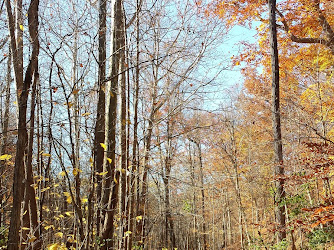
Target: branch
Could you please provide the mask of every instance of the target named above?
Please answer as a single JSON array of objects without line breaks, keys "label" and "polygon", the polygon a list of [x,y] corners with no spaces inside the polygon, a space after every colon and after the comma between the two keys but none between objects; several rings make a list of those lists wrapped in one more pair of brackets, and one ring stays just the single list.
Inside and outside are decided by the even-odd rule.
[{"label": "branch", "polygon": [[325,141],[330,142],[328,143],[334,144],[334,141],[330,140],[330,139],[323,135],[315,128],[305,123],[300,123],[298,124],[303,125],[308,128],[309,128],[315,132],[315,134]]},{"label": "branch", "polygon": [[290,35],[290,39],[294,42],[298,43],[313,44],[315,43],[322,44],[329,46],[329,44],[330,42],[325,39],[321,38],[314,38],[298,37],[291,33],[290,28],[283,14],[276,8],[276,11],[281,18],[282,18],[282,22],[284,27],[285,32]]},{"label": "branch", "polygon": [[318,2],[315,7],[317,11],[319,16],[319,20],[323,29],[327,34],[328,40],[328,45],[332,50],[332,51],[334,50],[334,46],[333,41],[334,43],[334,32],[331,26],[328,22],[321,9],[320,10],[319,2]]},{"label": "branch", "polygon": [[128,23],[126,23],[125,28],[126,29],[128,29],[137,18],[140,18],[138,17],[140,10],[141,12],[142,4],[142,0],[140,0],[138,6],[137,10],[136,11],[130,19]]}]

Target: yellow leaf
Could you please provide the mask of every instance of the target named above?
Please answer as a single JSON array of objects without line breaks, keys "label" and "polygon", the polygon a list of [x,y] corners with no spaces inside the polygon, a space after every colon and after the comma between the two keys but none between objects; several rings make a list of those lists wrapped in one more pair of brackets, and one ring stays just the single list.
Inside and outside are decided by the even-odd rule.
[{"label": "yellow leaf", "polygon": [[30,242],[34,242],[37,238],[34,236],[33,236],[27,241]]},{"label": "yellow leaf", "polygon": [[74,216],[73,215],[72,216],[73,212],[65,212],[66,215],[70,217]]},{"label": "yellow leaf", "polygon": [[142,216],[137,216],[136,219],[138,223],[141,219],[142,221]]},{"label": "yellow leaf", "polygon": [[70,193],[68,192],[64,192],[64,195],[68,198],[66,200],[69,204],[72,203],[72,199]]},{"label": "yellow leaf", "polygon": [[72,203],[72,199],[69,195],[69,198],[68,196],[66,200],[67,202],[67,203],[71,204]]},{"label": "yellow leaf", "polygon": [[67,242],[72,243],[77,242],[74,240],[74,236],[72,235],[67,235]]},{"label": "yellow leaf", "polygon": [[88,202],[88,199],[85,197],[81,199],[81,201],[83,204]]},{"label": "yellow leaf", "polygon": [[13,157],[11,155],[5,154],[0,156],[0,160],[9,160]]},{"label": "yellow leaf", "polygon": [[100,143],[101,147],[106,151],[107,150],[107,146],[103,143]]},{"label": "yellow leaf", "polygon": [[64,105],[66,105],[71,108],[73,105],[73,103],[71,102],[66,103],[65,101]]},{"label": "yellow leaf", "polygon": [[58,232],[54,234],[56,235],[54,236],[61,238],[63,237],[63,233],[62,232]]},{"label": "yellow leaf", "polygon": [[42,156],[50,157],[51,155],[52,154],[46,153],[42,153]]},{"label": "yellow leaf", "polygon": [[90,157],[89,162],[92,163],[93,163],[93,159],[94,158]]},{"label": "yellow leaf", "polygon": [[81,169],[75,168],[74,167],[73,171],[72,171],[74,176],[77,176],[79,172],[80,173],[83,171]]},{"label": "yellow leaf", "polygon": [[107,174],[109,172],[107,171],[99,173],[96,173],[96,175],[98,175],[102,176]]},{"label": "yellow leaf", "polygon": [[127,231],[124,233],[126,237],[130,235],[131,234],[133,233],[131,231]]},{"label": "yellow leaf", "polygon": [[57,243],[53,243],[55,244],[50,244],[47,246],[47,250],[67,250],[67,248],[66,248],[65,244],[61,243],[62,244]]},{"label": "yellow leaf", "polygon": [[62,171],[58,174],[63,177],[66,175],[65,171]]},{"label": "yellow leaf", "polygon": [[19,26],[21,31],[24,31],[24,27],[21,23]]},{"label": "yellow leaf", "polygon": [[51,210],[45,205],[44,206],[43,204],[42,209],[48,212]]},{"label": "yellow leaf", "polygon": [[53,244],[51,244],[47,246],[47,249],[50,250],[58,250],[59,246],[59,244],[57,243]]},{"label": "yellow leaf", "polygon": [[92,113],[89,112],[84,113],[82,115],[83,117],[88,116]]},{"label": "yellow leaf", "polygon": [[40,191],[43,192],[44,192],[48,190],[49,189],[51,188],[49,187],[45,187],[47,188],[44,188]]},{"label": "yellow leaf", "polygon": [[118,183],[118,182],[116,178],[114,176],[114,181],[117,185]]},{"label": "yellow leaf", "polygon": [[30,230],[30,228],[24,227],[20,228],[25,231],[28,230]]},{"label": "yellow leaf", "polygon": [[51,228],[55,229],[54,225],[49,225],[44,227],[46,231],[47,230]]},{"label": "yellow leaf", "polygon": [[111,164],[112,163],[112,159],[111,158],[107,158],[107,161]]},{"label": "yellow leaf", "polygon": [[51,195],[54,195],[58,197],[59,198],[62,196],[58,193],[52,192]]}]

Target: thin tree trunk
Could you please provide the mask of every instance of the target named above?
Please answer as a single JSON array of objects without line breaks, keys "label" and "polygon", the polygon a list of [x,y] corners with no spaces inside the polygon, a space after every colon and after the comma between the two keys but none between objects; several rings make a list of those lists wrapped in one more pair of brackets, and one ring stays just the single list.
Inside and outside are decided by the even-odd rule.
[{"label": "thin tree trunk", "polygon": [[286,238],[285,213],[285,208],[282,204],[285,198],[284,181],[283,153],[282,145],[281,126],[280,106],[279,85],[279,66],[278,51],[277,38],[276,15],[275,11],[276,9],[276,0],[268,0],[269,8],[269,14],[270,36],[271,57],[272,77],[272,119],[273,123],[274,145],[274,172],[276,180],[275,183],[276,190],[275,197],[275,211],[277,227],[277,240],[280,241],[284,240]]},{"label": "thin tree trunk", "polygon": [[[98,37],[99,35],[98,43],[98,87],[99,88],[98,92],[97,115],[95,127],[94,152],[94,182],[96,185],[96,191],[97,195],[96,200],[101,203],[102,193],[102,176],[98,174],[103,172],[104,158],[104,148],[100,145],[105,143],[105,91],[106,57],[106,0],[99,0],[99,28]],[[100,207],[97,212],[96,224],[97,226],[97,235],[100,235],[101,223],[101,212]],[[92,196],[89,201],[89,211],[93,210],[92,209]],[[87,225],[90,229],[91,225],[91,219],[89,219],[89,223]],[[91,193],[94,193],[92,189]],[[103,202],[101,205],[104,206]]]},{"label": "thin tree trunk", "polygon": [[[196,249],[198,248],[197,244],[198,240],[197,225],[197,211],[196,196],[197,186],[195,183],[195,165],[194,161],[192,157],[191,146],[191,144],[189,144],[189,160],[190,164],[191,180],[191,184],[193,191],[192,213],[193,215],[193,233],[194,237],[192,237],[193,239],[193,248]],[[190,138],[189,140],[192,142],[193,142]]]},{"label": "thin tree trunk", "polygon": [[38,73],[35,71],[33,84],[32,88],[30,118],[30,126],[27,157],[26,171],[25,176],[26,174],[25,199],[23,221],[23,227],[31,228],[22,232],[24,241],[25,240],[28,244],[27,239],[28,233],[30,230],[30,235],[34,235],[35,239],[30,238],[32,242],[36,241],[36,243],[32,245],[32,249],[40,249],[41,247],[38,219],[37,210],[36,195],[35,190],[33,186],[34,182],[33,177],[32,158],[33,154],[33,143],[34,133],[35,125],[34,127],[35,119],[35,108],[36,90],[39,79]]},{"label": "thin tree trunk", "polygon": [[148,180],[148,173],[149,165],[148,167],[150,156],[151,146],[151,142],[155,117],[156,112],[158,111],[162,104],[162,102],[158,107],[156,104],[157,95],[158,73],[158,65],[155,72],[152,92],[151,98],[152,97],[151,107],[152,107],[148,120],[148,126],[147,131],[145,135],[144,148],[145,146],[144,155],[144,164],[143,162],[144,170],[143,168],[142,186],[138,211],[138,216],[142,216],[142,220],[137,223],[137,234],[140,238],[141,245],[144,246],[146,235],[145,223],[146,219],[145,208],[147,204]]},{"label": "thin tree trunk", "polygon": [[[174,228],[173,218],[171,217],[170,198],[170,180],[172,155],[172,142],[171,133],[172,127],[170,123],[172,122],[168,121],[167,122],[167,150],[165,160],[165,167],[163,179],[165,192],[165,228],[166,232],[165,239],[166,243],[165,247],[171,247],[171,249],[177,248],[176,247],[176,241],[175,237]],[[170,244],[168,244],[168,241],[170,241]]]},{"label": "thin tree trunk", "polygon": [[130,194],[131,198],[131,204],[129,218],[129,229],[131,233],[129,236],[128,250],[132,249],[133,240],[134,236],[135,212],[135,203],[138,202],[135,195],[135,190],[138,190],[139,186],[139,182],[136,182],[136,175],[139,176],[138,171],[139,167],[138,166],[138,155],[137,151],[138,141],[138,108],[139,86],[139,60],[140,52],[139,47],[140,43],[139,32],[140,19],[139,18],[140,13],[139,8],[140,10],[139,0],[136,0],[136,16],[137,14],[136,21],[136,54],[135,77],[135,82],[133,104],[134,108],[133,131],[133,137],[132,160],[132,165],[131,178],[130,182],[131,188]]},{"label": "thin tree trunk", "polygon": [[125,61],[125,57],[124,46],[126,46],[125,41],[125,30],[123,30],[123,37],[121,45],[124,48],[121,50],[120,67],[120,72],[122,72],[120,82],[120,119],[120,141],[119,139],[120,145],[120,155],[121,153],[120,162],[120,166],[121,182],[120,189],[121,187],[120,194],[120,228],[119,226],[120,232],[119,231],[120,238],[120,248],[124,250],[124,231],[126,224],[126,189],[127,185],[126,180],[127,170],[127,135],[126,130],[127,124],[126,109],[127,111],[126,102],[126,86]]},{"label": "thin tree trunk", "polygon": [[80,238],[82,243],[84,241],[85,237],[83,226],[83,218],[81,196],[81,191],[80,164],[79,160],[80,156],[80,138],[79,117],[80,119],[79,112],[79,106],[80,108],[79,99],[79,89],[77,77],[77,72],[78,50],[78,31],[75,27],[74,34],[73,56],[72,79],[72,93],[74,97],[73,99],[74,107],[73,113],[74,117],[74,140],[71,139],[72,149],[72,159],[73,157],[72,164],[73,169],[75,184],[75,194],[76,206],[78,209],[78,213],[75,215],[79,221],[78,230],[79,228],[79,233],[78,238]]},{"label": "thin tree trunk", "polygon": [[199,142],[195,141],[198,151],[199,155],[200,171],[201,192],[202,206],[202,217],[203,221],[202,225],[203,243],[204,250],[208,249],[207,248],[206,230],[206,226],[205,209],[205,202],[204,183],[203,166],[202,153],[201,146]]}]

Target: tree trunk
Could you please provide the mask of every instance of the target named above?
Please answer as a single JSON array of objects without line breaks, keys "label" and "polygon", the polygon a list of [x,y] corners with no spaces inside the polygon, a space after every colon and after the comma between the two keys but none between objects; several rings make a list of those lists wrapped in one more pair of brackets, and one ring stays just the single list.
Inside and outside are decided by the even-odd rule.
[{"label": "tree trunk", "polygon": [[140,19],[139,21],[140,9],[139,0],[137,0],[136,3],[136,45],[136,54],[135,77],[135,81],[133,103],[134,108],[133,131],[133,137],[132,160],[132,166],[130,180],[130,188],[131,186],[130,193],[131,201],[129,219],[129,231],[132,232],[129,236],[128,246],[128,250],[132,249],[133,240],[134,236],[135,212],[135,203],[139,201],[135,197],[135,190],[138,190],[139,184],[136,180],[136,175],[139,176],[138,171],[139,167],[138,166],[138,148],[137,150],[138,142],[138,108],[139,86],[139,60],[140,52],[139,47],[140,43],[139,32]]},{"label": "tree trunk", "polygon": [[202,217],[203,221],[202,225],[203,243],[203,249],[206,250],[207,248],[206,230],[206,226],[205,209],[205,202],[204,183],[203,166],[202,153],[201,146],[199,142],[195,142],[198,150],[199,155],[200,173],[201,192],[202,211]]},{"label": "tree trunk", "polygon": [[[0,155],[3,155],[7,153],[8,141],[9,116],[10,100],[10,88],[12,80],[11,79],[11,66],[12,62],[10,44],[9,47],[9,51],[7,61],[6,83],[6,88],[5,107],[4,114],[1,126],[2,128],[2,138],[1,142]],[[0,194],[0,208],[3,209],[5,205],[5,201],[4,197],[5,193],[1,191]],[[4,161],[0,161],[0,175],[2,176],[5,170],[6,165]],[[4,227],[3,222],[5,219],[6,212],[2,212],[0,215],[0,228]],[[6,189],[6,185],[2,182],[2,178],[0,178],[0,190],[4,190]],[[0,234],[0,240],[4,239],[5,235],[4,234]]]},{"label": "tree trunk", "polygon": [[116,152],[116,131],[117,109],[117,99],[119,75],[121,66],[120,64],[121,52],[124,48],[121,46],[122,44],[124,33],[123,4],[123,0],[117,0],[114,5],[114,22],[111,45],[111,60],[110,85],[108,109],[107,133],[108,151],[107,156],[110,160],[110,164],[109,161],[106,169],[108,172],[106,176],[104,195],[103,193],[103,204],[107,204],[107,206],[102,234],[102,240],[106,242],[102,249],[113,248],[113,240],[114,230],[113,221],[116,209],[119,199],[119,187],[120,171],[116,171],[115,159],[116,160],[115,154]]},{"label": "tree trunk", "polygon": [[279,84],[279,66],[278,51],[277,36],[276,17],[275,13],[276,7],[276,0],[268,0],[269,8],[269,14],[270,36],[271,57],[272,77],[272,119],[273,123],[274,145],[274,165],[275,163],[274,172],[276,181],[275,182],[276,191],[275,196],[275,211],[277,227],[277,240],[280,241],[284,240],[286,238],[285,215],[285,208],[282,203],[285,197],[284,182],[283,152],[282,146],[281,125],[280,107]]},{"label": "tree trunk", "polygon": [[[126,188],[128,184],[126,182],[127,178],[126,177],[128,169],[127,168],[127,135],[126,130],[127,124],[126,109],[127,111],[126,102],[126,86],[125,61],[125,55],[124,50],[121,50],[120,67],[121,76],[119,89],[120,91],[120,134],[119,138],[120,158],[120,169],[119,169],[121,177],[120,194],[120,217],[119,234],[120,248],[124,249],[125,245],[124,244],[125,240],[124,239],[124,230],[126,226]],[[125,47],[125,30],[123,30],[123,37],[121,47]]]},{"label": "tree trunk", "polygon": [[20,229],[21,209],[21,205],[23,198],[25,188],[24,177],[25,168],[27,159],[26,155],[28,143],[28,137],[26,120],[28,96],[33,76],[37,71],[38,65],[39,44],[38,35],[38,12],[39,0],[31,0],[28,12],[28,18],[29,32],[31,40],[32,50],[29,63],[27,67],[25,77],[23,82],[23,43],[22,0],[17,1],[16,15],[17,13],[16,22],[17,35],[15,32],[15,22],[13,18],[10,1],[8,0],[6,2],[8,20],[11,42],[11,48],[13,55],[13,60],[17,93],[19,115],[18,128],[18,136],[16,148],[16,154],[14,171],[13,192],[13,197],[15,197],[13,203],[8,240],[8,250],[19,249],[20,240],[19,233]]},{"label": "tree trunk", "polygon": [[40,249],[41,247],[37,210],[36,195],[35,190],[33,186],[34,183],[33,176],[32,160],[33,156],[33,146],[35,115],[35,108],[36,90],[39,79],[38,73],[36,71],[34,74],[34,78],[31,97],[30,124],[27,157],[26,170],[25,177],[26,175],[25,198],[24,209],[23,222],[23,226],[28,228],[31,230],[25,230],[22,232],[23,236],[23,240],[28,244],[28,232],[35,237],[35,241],[30,237],[31,241],[36,243],[30,248],[35,249]]},{"label": "tree trunk", "polygon": [[[193,239],[191,244],[193,244],[193,248],[196,249],[198,248],[198,239],[199,239],[197,231],[198,231],[197,228],[197,205],[196,198],[197,188],[195,176],[195,163],[192,157],[192,155],[191,148],[192,150],[191,143],[189,145],[189,160],[190,164],[191,180],[191,184],[193,191],[192,211],[193,217],[193,223],[192,227],[193,231]],[[188,140],[191,142],[193,142],[192,138]],[[195,153],[194,151],[194,155],[195,157]]]},{"label": "tree trunk", "polygon": [[[105,84],[106,64],[106,0],[99,0],[99,13],[98,52],[98,92],[97,115],[95,127],[94,152],[94,183],[96,184],[97,202],[101,202],[102,194],[102,176],[97,173],[103,173],[104,157],[104,148],[100,145],[105,143],[105,92],[106,88]],[[100,235],[101,222],[101,209],[99,208],[97,212],[96,224],[97,226],[97,235]],[[89,204],[89,211],[91,211],[92,203],[91,198]],[[88,227],[91,227],[91,220],[89,217],[89,223],[87,223]],[[104,206],[103,202],[101,205]],[[93,189],[95,185],[93,185]],[[94,193],[93,190],[91,192]]]}]

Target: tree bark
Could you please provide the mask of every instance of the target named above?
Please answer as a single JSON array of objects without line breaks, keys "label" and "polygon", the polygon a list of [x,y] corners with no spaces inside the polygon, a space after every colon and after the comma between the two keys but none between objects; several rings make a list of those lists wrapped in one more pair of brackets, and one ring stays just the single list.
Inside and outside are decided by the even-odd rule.
[{"label": "tree bark", "polygon": [[276,180],[275,183],[276,190],[275,195],[275,210],[277,229],[277,240],[280,241],[284,240],[286,238],[285,213],[285,208],[282,203],[285,197],[284,182],[283,152],[282,142],[281,127],[280,105],[279,84],[279,66],[278,49],[277,36],[276,17],[275,13],[276,7],[276,0],[268,0],[269,8],[269,14],[270,36],[271,59],[272,75],[272,119],[273,123],[274,145],[274,172]]},{"label": "tree bark", "polygon": [[140,4],[138,0],[136,2],[136,54],[135,77],[135,81],[133,103],[134,108],[133,129],[133,137],[132,160],[132,166],[130,180],[130,194],[131,200],[129,218],[129,231],[132,232],[129,236],[128,246],[128,250],[132,249],[134,234],[135,217],[136,213],[135,208],[136,208],[135,203],[138,202],[135,195],[136,191],[139,187],[139,182],[136,182],[137,177],[139,177],[138,154],[138,108],[139,86],[139,60],[140,52],[139,47],[140,43],[139,32],[140,19],[139,21],[140,9]]},{"label": "tree bark", "polygon": [[[105,84],[106,70],[106,0],[99,0],[99,16],[98,49],[98,93],[97,114],[94,137],[95,135],[94,144],[94,183],[96,183],[96,190],[97,196],[96,198],[98,202],[102,202],[102,176],[97,173],[103,172],[104,158],[104,150],[100,143],[105,143],[105,100],[106,96],[105,94],[106,88]],[[102,221],[101,214],[101,209],[98,209],[97,214],[96,222],[97,226],[97,235],[99,235]],[[91,210],[92,203],[91,200],[89,202],[90,212]],[[89,218],[89,223],[87,224],[90,228],[91,221]],[[103,202],[101,205],[104,206]],[[93,185],[93,189],[95,185]],[[93,194],[93,190],[91,191]]]},{"label": "tree bark", "polygon": [[[7,153],[8,143],[8,137],[9,119],[10,97],[10,92],[11,94],[10,88],[12,80],[11,73],[11,63],[12,65],[11,51],[10,44],[9,47],[9,51],[7,61],[6,83],[6,88],[5,107],[4,114],[1,126],[2,128],[2,138],[1,142],[0,155],[3,155]],[[4,209],[6,199],[4,198],[5,194],[4,192],[0,192],[0,209]],[[0,173],[1,177],[4,174],[6,165],[4,161],[0,161]],[[4,222],[6,213],[4,212],[0,214],[0,227],[4,227],[3,222]],[[2,182],[2,178],[0,178],[0,190],[5,190],[6,186],[4,182]],[[1,233],[0,238],[0,240],[4,239],[5,235]]]},{"label": "tree bark", "polygon": [[[120,171],[116,171],[116,167],[115,163],[116,157],[115,158],[116,150],[116,131],[117,109],[117,94],[120,68],[122,68],[120,64],[121,52],[124,48],[123,46],[122,48],[124,32],[123,1],[121,0],[116,0],[114,7],[114,22],[111,45],[111,60],[110,85],[108,109],[108,119],[106,128],[107,132],[107,136],[108,148],[107,157],[111,159],[110,163],[108,163],[106,169],[108,172],[106,177],[105,188],[103,196],[103,204],[107,204],[107,205],[102,233],[102,239],[105,244],[102,249],[108,249],[113,247],[113,240],[114,230],[113,221],[119,199],[119,187]],[[106,191],[107,188],[112,191]]]},{"label": "tree bark", "polygon": [[196,141],[196,143],[195,141],[198,150],[199,158],[200,176],[201,189],[202,215],[203,222],[202,225],[203,243],[203,249],[206,250],[207,248],[206,229],[206,225],[205,206],[205,200],[204,183],[203,164],[202,156],[202,152],[200,143]]},{"label": "tree bark", "polygon": [[18,136],[16,148],[16,154],[14,171],[13,192],[13,197],[15,197],[13,203],[8,240],[8,249],[10,250],[19,249],[20,239],[19,235],[21,214],[21,205],[23,198],[25,188],[24,175],[27,160],[26,153],[28,142],[28,137],[26,120],[28,96],[33,76],[38,69],[39,40],[38,39],[38,12],[39,0],[31,0],[28,12],[28,18],[29,32],[31,40],[32,50],[29,63],[26,70],[24,81],[23,80],[23,33],[22,10],[22,0],[17,0],[16,16],[16,24],[17,34],[15,34],[15,22],[12,13],[10,2],[11,1],[7,0],[6,3],[9,28],[11,40],[11,48],[13,55],[13,60],[17,93],[19,114],[18,125]]},{"label": "tree bark", "polygon": [[[26,175],[25,198],[24,210],[23,221],[23,227],[30,228],[30,234],[37,238],[31,242],[36,242],[30,247],[33,249],[41,249],[40,234],[40,230],[38,222],[37,208],[36,195],[34,187],[32,160],[33,156],[33,147],[35,115],[35,110],[36,90],[39,79],[38,73],[36,71],[34,75],[34,80],[32,90],[31,98],[30,123],[29,136],[27,156],[26,170],[25,177]],[[28,230],[25,230],[22,232],[24,241],[27,243],[28,237]]]}]

